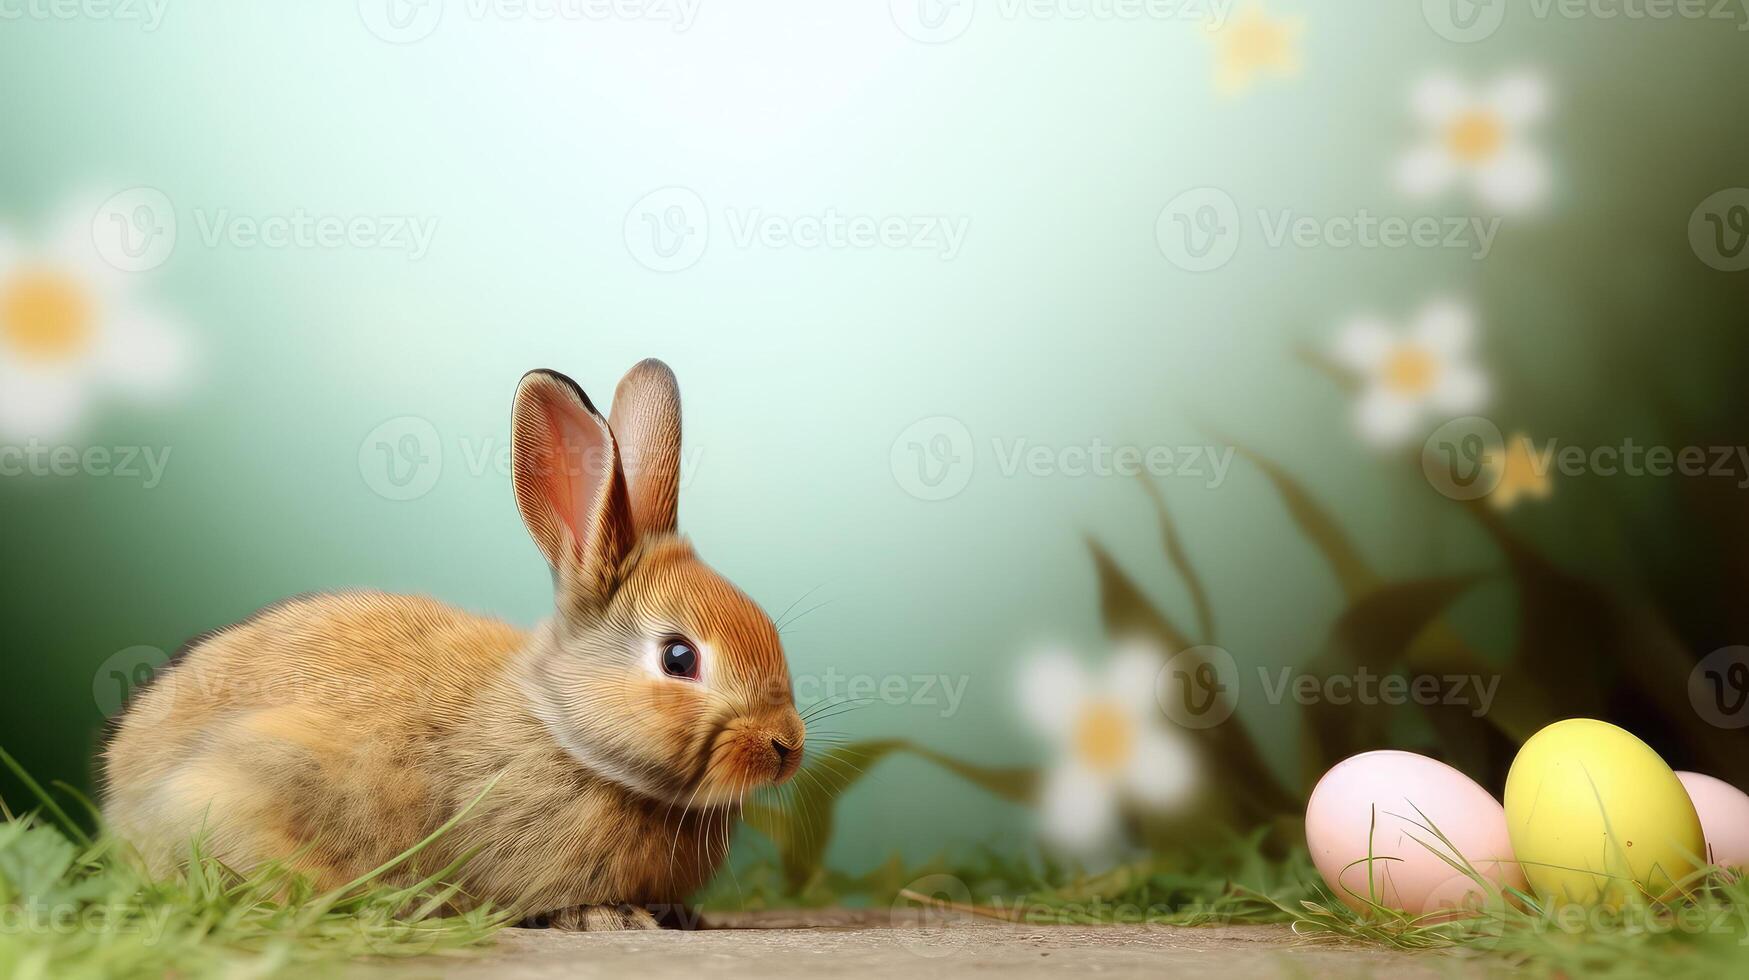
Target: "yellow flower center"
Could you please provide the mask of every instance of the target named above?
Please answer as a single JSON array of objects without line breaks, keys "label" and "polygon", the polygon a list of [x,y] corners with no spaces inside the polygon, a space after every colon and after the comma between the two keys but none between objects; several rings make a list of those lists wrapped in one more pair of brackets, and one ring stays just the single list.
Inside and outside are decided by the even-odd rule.
[{"label": "yellow flower center", "polygon": [[1527,436],[1520,434],[1514,437],[1503,453],[1491,454],[1488,461],[1499,479],[1490,494],[1490,500],[1497,509],[1510,510],[1523,496],[1543,500],[1551,495],[1551,482],[1545,458],[1539,456],[1537,448]]},{"label": "yellow flower center", "polygon": [[1228,63],[1235,68],[1258,68],[1282,64],[1286,61],[1288,50],[1288,34],[1282,27],[1261,17],[1254,17],[1234,25],[1226,41],[1224,55]]},{"label": "yellow flower center", "polygon": [[1073,748],[1083,762],[1096,771],[1107,773],[1120,769],[1130,756],[1134,742],[1133,726],[1128,716],[1116,703],[1109,701],[1094,701],[1084,707],[1074,727],[1073,736]]},{"label": "yellow flower center", "polygon": [[1450,127],[1447,134],[1448,148],[1458,159],[1467,163],[1478,163],[1491,157],[1499,150],[1505,139],[1504,126],[1495,114],[1485,111],[1471,111],[1460,116]]},{"label": "yellow flower center", "polygon": [[86,346],[94,330],[94,312],[88,295],[73,278],[52,270],[25,270],[0,287],[0,339],[25,358],[44,361],[63,360],[72,357]]},{"label": "yellow flower center", "polygon": [[1382,371],[1383,383],[1395,392],[1405,396],[1416,397],[1426,395],[1432,388],[1437,371],[1437,363],[1434,357],[1424,350],[1411,346],[1401,346],[1385,362]]}]

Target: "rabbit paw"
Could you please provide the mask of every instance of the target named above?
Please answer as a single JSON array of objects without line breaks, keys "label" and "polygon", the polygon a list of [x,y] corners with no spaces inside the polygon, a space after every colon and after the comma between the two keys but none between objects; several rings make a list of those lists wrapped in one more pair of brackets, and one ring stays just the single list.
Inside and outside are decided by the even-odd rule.
[{"label": "rabbit paw", "polygon": [[656,919],[648,910],[636,906],[621,904],[617,905],[582,905],[557,910],[525,920],[523,926],[538,928],[551,928],[565,931],[592,932],[639,930],[655,930],[660,928]]}]

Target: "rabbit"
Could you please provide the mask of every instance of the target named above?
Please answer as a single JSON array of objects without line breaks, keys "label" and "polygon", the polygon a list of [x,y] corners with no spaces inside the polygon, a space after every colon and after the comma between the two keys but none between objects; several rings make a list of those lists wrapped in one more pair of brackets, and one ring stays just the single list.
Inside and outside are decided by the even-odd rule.
[{"label": "rabbit", "polygon": [[415,881],[472,854],[456,873],[458,909],[490,905],[567,929],[655,928],[652,908],[674,909],[714,875],[747,792],[789,780],[802,764],[805,736],[777,629],[762,608],[700,560],[676,528],[681,431],[678,387],[667,365],[649,358],[623,376],[605,420],[575,381],[540,369],[522,377],[513,403],[511,480],[519,513],[553,573],[556,609],[529,633],[422,598],[356,591],[294,599],[199,639],[128,706],[101,757],[104,819],[155,874],[172,874],[198,835],[207,853],[242,871],[281,859],[325,889],[350,882],[419,843],[472,803],[464,818],[387,877]]}]

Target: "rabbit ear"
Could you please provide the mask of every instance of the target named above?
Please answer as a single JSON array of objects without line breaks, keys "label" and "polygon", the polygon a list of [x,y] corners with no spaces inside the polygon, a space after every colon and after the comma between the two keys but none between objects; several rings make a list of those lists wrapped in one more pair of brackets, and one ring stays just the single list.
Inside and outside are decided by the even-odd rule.
[{"label": "rabbit ear", "polygon": [[680,476],[681,416],[678,387],[674,375],[665,363],[654,358],[641,361],[628,371],[618,385],[611,410],[611,428],[621,448],[635,527],[638,534],[673,532],[677,525],[677,504]]},{"label": "rabbit ear", "polygon": [[519,510],[534,540],[554,570],[561,601],[582,608],[606,602],[615,587],[620,565],[635,541],[629,503],[612,432],[581,389],[568,376],[539,369],[522,377],[515,397],[512,428],[512,480]]}]

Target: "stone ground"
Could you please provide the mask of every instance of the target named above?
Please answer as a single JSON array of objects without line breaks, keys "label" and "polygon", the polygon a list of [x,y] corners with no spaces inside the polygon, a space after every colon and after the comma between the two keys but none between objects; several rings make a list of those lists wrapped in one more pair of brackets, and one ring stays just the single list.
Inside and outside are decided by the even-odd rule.
[{"label": "stone ground", "polygon": [[829,977],[1000,977],[1005,980],[1087,974],[1192,980],[1196,978],[1477,977],[1499,973],[1445,955],[1400,953],[1360,946],[1311,944],[1294,936],[1287,926],[1253,925],[1214,927],[1118,926],[1097,927],[1020,925],[962,916],[896,923],[888,910],[829,910],[713,916],[705,930],[686,932],[567,933],[550,930],[506,930],[493,950],[467,959],[428,958],[361,970],[361,978],[442,977],[517,980],[569,977],[636,978],[654,980],[782,980]]}]

